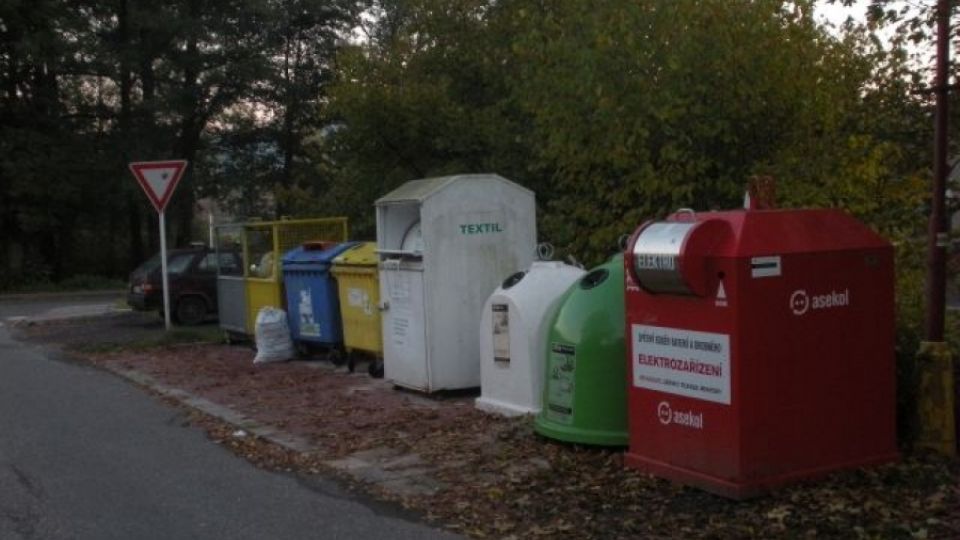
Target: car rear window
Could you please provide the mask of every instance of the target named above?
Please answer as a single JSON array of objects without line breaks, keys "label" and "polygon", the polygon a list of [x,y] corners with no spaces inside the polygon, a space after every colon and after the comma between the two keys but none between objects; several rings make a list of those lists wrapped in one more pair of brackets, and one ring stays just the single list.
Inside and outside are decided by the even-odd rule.
[{"label": "car rear window", "polygon": [[185,253],[183,254],[176,254],[169,257],[167,266],[168,268],[168,273],[173,274],[180,274],[187,271],[194,257],[194,253]]},{"label": "car rear window", "polygon": [[222,275],[241,275],[242,272],[237,255],[230,252],[222,252],[220,253],[209,253],[202,259],[198,265],[198,271],[203,272],[213,273],[217,272],[219,263],[219,273]]},{"label": "car rear window", "polygon": [[134,273],[139,274],[143,274],[145,275],[151,273],[155,270],[160,266],[160,257],[159,252],[143,263],[134,270]]}]

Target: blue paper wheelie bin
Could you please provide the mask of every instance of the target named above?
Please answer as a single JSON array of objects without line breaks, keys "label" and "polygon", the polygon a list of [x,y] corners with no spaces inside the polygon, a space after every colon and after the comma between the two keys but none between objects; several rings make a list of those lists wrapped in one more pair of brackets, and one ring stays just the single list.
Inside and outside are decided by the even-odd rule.
[{"label": "blue paper wheelie bin", "polygon": [[333,244],[326,242],[308,242],[286,253],[282,260],[282,268],[288,317],[292,339],[305,350],[314,345],[329,349],[331,360],[338,361],[342,358],[342,329],[339,306],[337,285],[330,271],[333,259],[349,248],[355,246],[357,242]]}]

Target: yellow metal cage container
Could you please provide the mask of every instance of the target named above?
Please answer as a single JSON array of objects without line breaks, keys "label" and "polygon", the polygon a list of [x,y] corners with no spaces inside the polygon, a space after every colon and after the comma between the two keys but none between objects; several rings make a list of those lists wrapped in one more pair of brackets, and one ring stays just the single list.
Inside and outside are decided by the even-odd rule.
[{"label": "yellow metal cage container", "polygon": [[283,278],[280,266],[283,255],[288,251],[306,242],[315,241],[343,242],[347,240],[348,231],[347,218],[343,217],[244,223],[243,243],[244,277],[246,300],[246,331],[249,335],[254,333],[256,317],[261,307],[270,306],[283,309],[284,305]]}]

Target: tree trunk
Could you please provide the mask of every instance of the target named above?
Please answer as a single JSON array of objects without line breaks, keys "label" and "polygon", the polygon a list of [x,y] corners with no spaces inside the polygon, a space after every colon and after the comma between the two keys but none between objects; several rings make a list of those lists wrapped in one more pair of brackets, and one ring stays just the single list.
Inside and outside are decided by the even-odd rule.
[{"label": "tree trunk", "polygon": [[132,92],[133,82],[132,64],[129,53],[131,46],[131,37],[129,9],[129,0],[118,0],[117,18],[118,24],[117,53],[120,59],[118,76],[120,89],[119,135],[116,139],[120,150],[120,160],[118,168],[126,182],[122,182],[122,191],[125,195],[127,230],[127,267],[133,270],[144,258],[144,252],[141,223],[140,207],[136,199],[139,190],[126,171],[127,165],[131,160],[131,144],[136,138],[133,132]]},{"label": "tree trunk", "polygon": [[[176,205],[173,209],[175,234],[175,245],[184,245],[190,241],[194,210],[195,199],[193,178],[198,145],[204,122],[200,113],[200,91],[197,79],[199,74],[199,57],[196,30],[193,30],[188,38],[187,47],[184,57],[181,109],[181,123],[176,158],[186,159],[190,164],[181,181],[174,196],[174,201]],[[198,0],[190,0],[188,10],[191,21],[200,21],[200,5]]]}]

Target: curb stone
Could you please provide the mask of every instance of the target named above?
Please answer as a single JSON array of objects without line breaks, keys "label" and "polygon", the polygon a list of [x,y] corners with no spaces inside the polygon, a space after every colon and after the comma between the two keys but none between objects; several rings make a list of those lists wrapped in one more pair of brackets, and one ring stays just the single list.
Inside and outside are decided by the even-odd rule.
[{"label": "curb stone", "polygon": [[[393,494],[403,496],[415,496],[434,495],[447,485],[431,477],[429,473],[442,469],[457,468],[454,464],[439,467],[428,464],[416,453],[404,453],[391,447],[378,447],[373,449],[358,451],[343,458],[324,460],[323,464],[356,480],[382,489]],[[235,410],[177,388],[166,385],[151,376],[135,370],[107,367],[110,372],[218,419],[288,450],[303,454],[316,450],[307,439],[286,433],[278,429],[261,423]]]},{"label": "curb stone", "polygon": [[309,442],[305,439],[284,433],[275,428],[264,425],[230,408],[218,404],[185,391],[165,385],[150,376],[134,370],[111,369],[111,371],[138,384],[149,388],[164,396],[173,398],[182,403],[249,432],[284,448],[300,453],[307,453],[313,450]]}]

